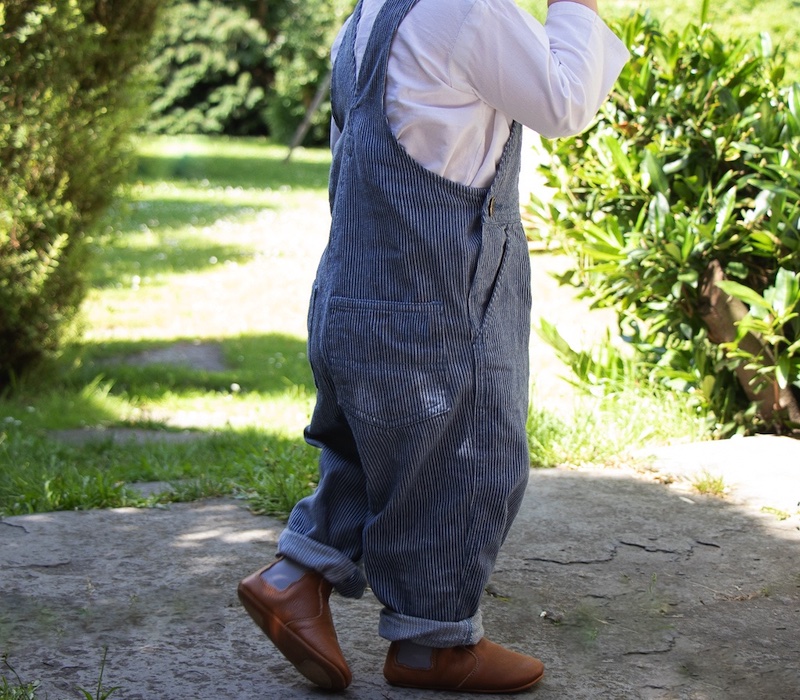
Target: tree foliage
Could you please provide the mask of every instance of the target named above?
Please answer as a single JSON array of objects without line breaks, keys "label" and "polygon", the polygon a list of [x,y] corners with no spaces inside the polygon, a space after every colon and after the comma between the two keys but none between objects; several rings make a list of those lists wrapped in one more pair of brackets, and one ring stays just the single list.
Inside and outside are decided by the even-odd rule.
[{"label": "tree foliage", "polygon": [[155,90],[146,129],[156,133],[190,133],[243,135],[265,133],[266,92],[272,77],[267,54],[269,43],[266,31],[243,7],[232,7],[209,0],[194,2],[173,2],[167,7],[153,39],[150,51],[150,66],[153,73]]},{"label": "tree foliage", "polygon": [[[800,294],[797,287],[800,268],[800,87],[782,85],[783,68],[765,36],[760,45],[739,41],[723,41],[707,26],[691,25],[681,32],[665,32],[650,15],[635,14],[618,28],[633,53],[612,96],[591,128],[577,137],[544,144],[553,159],[541,171],[558,190],[552,203],[533,202],[533,211],[542,223],[553,220],[565,248],[573,254],[577,265],[568,277],[599,305],[616,309],[621,329],[653,379],[693,392],[724,422],[743,421],[753,386],[770,382],[777,394],[758,408],[776,430],[792,429],[797,418],[781,412],[800,388]],[[731,314],[731,335],[722,338],[714,316],[720,308]],[[745,311],[737,316],[733,305],[738,299]]]},{"label": "tree foliage", "polygon": [[[279,140],[288,140],[304,116],[328,70],[330,46],[352,3],[348,0],[280,0],[273,2],[262,0],[174,0],[166,6],[152,45],[150,63],[156,87],[147,129],[155,133],[193,133],[239,135],[269,135]],[[330,109],[327,100],[314,116],[309,136],[309,142],[321,143],[327,139]]]},{"label": "tree foliage", "polygon": [[127,173],[128,136],[141,105],[135,87],[135,71],[155,19],[157,0],[132,4],[118,0],[65,0],[55,3],[30,0],[0,3],[0,183],[0,387],[48,351],[56,350],[85,293],[86,239],[111,200],[117,185]]},{"label": "tree foliage", "polygon": [[[314,97],[318,87],[329,71],[330,49],[339,28],[356,3],[351,0],[285,0],[281,7],[277,29],[270,51],[275,77],[270,93],[267,117],[272,136],[280,140],[287,141],[303,118]],[[313,117],[308,139],[315,143],[322,143],[328,138],[330,119],[330,103],[328,99]]]}]

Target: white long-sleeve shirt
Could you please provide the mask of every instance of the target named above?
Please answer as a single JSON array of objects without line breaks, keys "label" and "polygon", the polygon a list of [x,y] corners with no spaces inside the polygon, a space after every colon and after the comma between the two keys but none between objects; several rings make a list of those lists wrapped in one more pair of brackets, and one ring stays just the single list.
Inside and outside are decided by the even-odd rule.
[{"label": "white long-sleeve shirt", "polygon": [[[400,25],[390,51],[384,108],[394,135],[410,155],[427,168],[448,179],[480,188],[490,185],[513,121],[518,121],[546,138],[572,135],[587,127],[609,92],[628,58],[628,50],[595,12],[576,2],[559,2],[550,6],[544,26],[514,4],[513,0],[419,0]],[[385,0],[364,0],[356,41],[356,65],[358,70],[375,17]],[[333,59],[341,43],[344,27],[333,46]],[[332,124],[332,145],[340,134]]]}]

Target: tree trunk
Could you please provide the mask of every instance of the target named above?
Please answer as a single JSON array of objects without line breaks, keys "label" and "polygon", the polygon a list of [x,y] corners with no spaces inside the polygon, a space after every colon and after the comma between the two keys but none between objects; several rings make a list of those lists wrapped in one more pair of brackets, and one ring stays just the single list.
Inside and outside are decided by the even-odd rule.
[{"label": "tree trunk", "polygon": [[289,150],[285,158],[284,162],[289,161],[294,149],[300,146],[304,138],[310,127],[314,115],[319,108],[329,91],[332,78],[332,71],[329,71],[319,85],[312,101],[306,112],[303,120],[296,130],[290,145]]},{"label": "tree trunk", "polygon": [[[708,328],[710,341],[716,344],[726,343],[735,340],[737,333],[736,324],[747,315],[748,309],[743,302],[724,293],[715,283],[726,279],[719,261],[713,260],[709,265],[701,281],[699,300],[699,310],[701,318]],[[749,399],[757,403],[759,415],[768,423],[772,423],[776,412],[784,411],[792,423],[800,423],[800,408],[790,388],[780,389],[776,381],[765,376],[759,376],[755,370],[746,368],[746,362],[742,362],[736,368],[735,372],[740,383]],[[774,360],[771,350],[759,337],[749,333],[740,341],[740,348],[754,356],[763,358],[765,364],[772,364]]]}]

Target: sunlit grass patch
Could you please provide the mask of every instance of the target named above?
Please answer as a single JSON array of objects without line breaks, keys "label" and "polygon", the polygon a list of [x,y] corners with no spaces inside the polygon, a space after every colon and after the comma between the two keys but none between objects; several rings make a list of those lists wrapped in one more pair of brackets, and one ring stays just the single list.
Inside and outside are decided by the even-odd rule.
[{"label": "sunlit grass patch", "polygon": [[547,467],[560,465],[613,464],[636,461],[635,454],[650,445],[700,441],[710,439],[711,431],[706,420],[693,409],[688,396],[653,387],[645,388],[632,384],[607,395],[597,396],[582,393],[576,396],[572,412],[566,417],[537,407],[535,400],[528,418],[528,431],[533,465]]},{"label": "sunlit grass patch", "polygon": [[[66,348],[59,360],[18,381],[13,393],[0,398],[0,513],[151,504],[159,500],[181,500],[224,494],[247,494],[259,500],[261,510],[285,513],[315,483],[316,451],[303,444],[302,433],[312,410],[314,390],[303,338],[277,330],[269,291],[288,261],[278,255],[300,231],[305,234],[313,221],[327,228],[326,186],[330,155],[326,149],[298,149],[286,164],[286,148],[265,141],[174,137],[143,142],[141,167],[104,231],[95,240],[92,288],[83,309],[81,340]],[[144,498],[131,485],[142,482],[169,483],[168,492]],[[309,263],[301,235],[287,272]],[[277,217],[291,211],[288,228],[276,229]],[[304,326],[304,299],[295,313]],[[180,346],[192,350],[183,357],[174,356]],[[141,441],[123,438],[142,434]]]},{"label": "sunlit grass patch", "polygon": [[717,474],[713,474],[707,471],[703,471],[695,476],[692,480],[692,486],[699,494],[720,497],[725,496],[729,490],[724,480],[723,476]]},{"label": "sunlit grass patch", "polygon": [[[85,338],[91,341],[131,339],[217,338],[234,336],[276,326],[270,293],[279,288],[281,277],[309,264],[309,256],[318,257],[316,240],[328,230],[327,189],[330,154],[326,149],[297,149],[287,164],[285,148],[259,139],[215,139],[196,137],[164,137],[142,143],[143,165],[105,229],[94,241],[92,288],[83,307]],[[302,309],[294,317],[303,319]]]},{"label": "sunlit grass patch", "polygon": [[70,396],[93,385],[110,399],[124,400],[134,413],[147,420],[148,414],[176,411],[228,415],[235,424],[268,425],[274,431],[280,428],[299,431],[308,420],[315,391],[304,340],[285,334],[243,335],[206,342],[190,338],[161,341],[140,341],[126,340],[84,343],[74,347],[64,361],[70,360],[71,366],[61,379]]},{"label": "sunlit grass patch", "polygon": [[249,261],[255,253],[253,247],[233,241],[228,242],[212,231],[204,231],[192,226],[177,228],[166,228],[143,226],[138,230],[122,235],[113,233],[98,237],[94,241],[95,247],[102,250],[92,268],[91,281],[96,291],[107,287],[122,289],[138,290],[143,285],[167,284],[171,275],[209,270],[215,266]]}]

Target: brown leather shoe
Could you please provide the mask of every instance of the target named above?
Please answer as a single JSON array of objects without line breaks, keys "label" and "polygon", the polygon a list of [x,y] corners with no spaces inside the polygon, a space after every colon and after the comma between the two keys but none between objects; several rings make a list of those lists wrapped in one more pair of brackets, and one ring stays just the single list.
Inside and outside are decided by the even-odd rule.
[{"label": "brown leather shoe", "polygon": [[303,676],[320,687],[329,690],[343,690],[351,683],[352,675],[338,642],[328,602],[332,587],[330,583],[317,573],[310,571],[282,591],[270,586],[261,576],[273,563],[243,579],[238,586],[238,597],[247,612],[281,652]]},{"label": "brown leather shoe", "polygon": [[482,693],[511,693],[529,689],[542,678],[544,670],[542,661],[504,648],[486,639],[481,639],[476,645],[432,650],[430,667],[421,669],[404,665],[397,660],[398,643],[391,643],[384,669],[384,676],[391,685],[411,688]]}]

